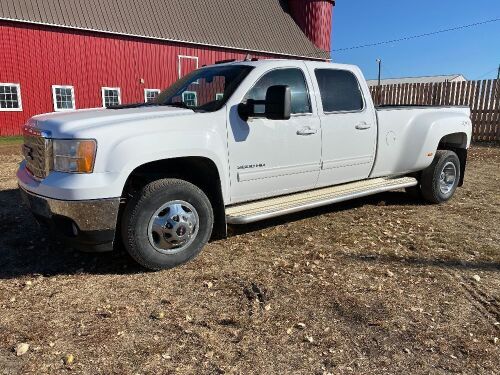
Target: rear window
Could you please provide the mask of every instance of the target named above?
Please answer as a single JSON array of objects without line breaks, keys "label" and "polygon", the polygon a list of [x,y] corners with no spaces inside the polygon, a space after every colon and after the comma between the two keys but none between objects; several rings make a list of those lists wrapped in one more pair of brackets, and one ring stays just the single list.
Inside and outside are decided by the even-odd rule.
[{"label": "rear window", "polygon": [[361,111],[364,106],[363,98],[358,81],[354,74],[348,71],[327,69],[317,69],[315,72],[319,87],[323,106],[323,112]]}]

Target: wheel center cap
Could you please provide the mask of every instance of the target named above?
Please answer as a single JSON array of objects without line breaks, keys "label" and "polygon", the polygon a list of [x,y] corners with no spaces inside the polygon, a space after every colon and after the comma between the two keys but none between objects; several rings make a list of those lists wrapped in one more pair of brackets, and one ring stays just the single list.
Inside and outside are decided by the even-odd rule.
[{"label": "wheel center cap", "polygon": [[184,251],[194,240],[198,233],[198,229],[199,217],[194,207],[187,202],[180,200],[175,201],[170,201],[160,206],[152,216],[149,223],[148,230],[148,236],[150,244],[159,252],[165,254],[172,254]]}]

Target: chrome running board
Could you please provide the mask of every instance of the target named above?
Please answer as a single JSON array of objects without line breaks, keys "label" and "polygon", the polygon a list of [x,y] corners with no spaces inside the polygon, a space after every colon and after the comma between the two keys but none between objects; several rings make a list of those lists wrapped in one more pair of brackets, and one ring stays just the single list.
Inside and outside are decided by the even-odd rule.
[{"label": "chrome running board", "polygon": [[275,217],[318,207],[349,200],[392,190],[415,186],[419,183],[415,178],[405,177],[401,178],[379,178],[361,181],[324,188],[282,196],[233,206],[226,208],[226,219],[228,224],[246,224]]}]

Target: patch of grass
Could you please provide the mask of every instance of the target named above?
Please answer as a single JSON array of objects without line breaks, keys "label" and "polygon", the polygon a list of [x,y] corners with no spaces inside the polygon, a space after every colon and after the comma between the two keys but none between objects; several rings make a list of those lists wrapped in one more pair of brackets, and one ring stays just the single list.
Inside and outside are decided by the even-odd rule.
[{"label": "patch of grass", "polygon": [[10,145],[21,144],[23,141],[23,137],[21,136],[15,136],[11,137],[0,137],[0,145]]}]

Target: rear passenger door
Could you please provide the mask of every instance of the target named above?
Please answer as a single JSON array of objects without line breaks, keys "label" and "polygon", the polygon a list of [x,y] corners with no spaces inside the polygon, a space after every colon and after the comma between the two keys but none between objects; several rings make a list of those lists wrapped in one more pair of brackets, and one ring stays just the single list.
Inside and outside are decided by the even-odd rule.
[{"label": "rear passenger door", "polygon": [[325,186],[339,184],[368,178],[373,165],[376,151],[376,142],[377,132],[376,115],[373,108],[367,104],[372,102],[364,99],[368,92],[364,92],[354,71],[321,67],[314,69],[313,75],[316,79],[317,89],[321,97],[319,104],[319,114],[322,132],[322,162],[318,186]]}]

